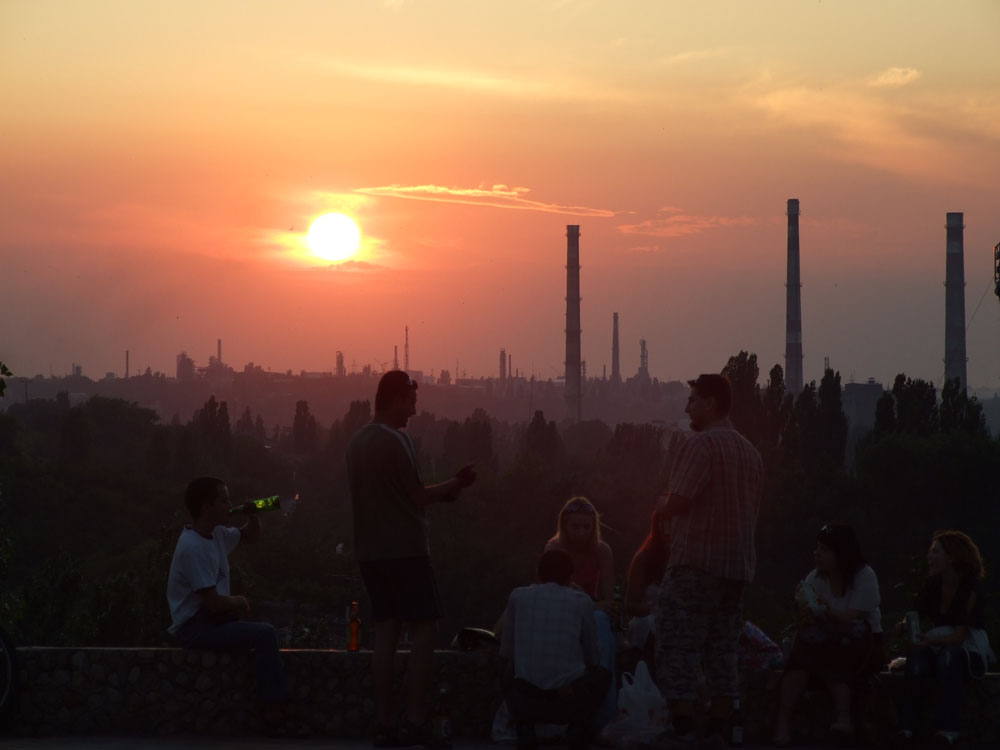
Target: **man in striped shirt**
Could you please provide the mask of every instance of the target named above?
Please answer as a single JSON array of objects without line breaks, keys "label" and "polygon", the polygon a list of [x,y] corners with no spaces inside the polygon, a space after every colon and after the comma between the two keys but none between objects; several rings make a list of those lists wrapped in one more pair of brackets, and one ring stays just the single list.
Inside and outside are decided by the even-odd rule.
[{"label": "man in striped shirt", "polygon": [[744,585],[752,580],[756,563],[755,532],[763,486],[763,466],[759,451],[734,428],[728,418],[733,398],[730,383],[723,375],[704,374],[689,382],[691,390],[686,409],[694,433],[681,449],[670,477],[665,513],[670,525],[671,551],[656,611],[657,672],[661,687],[670,704],[674,732],[680,739],[692,739],[698,677],[703,673],[712,702],[709,734],[722,734],[732,711],[732,697],[738,697],[737,640],[743,625],[742,600]]}]

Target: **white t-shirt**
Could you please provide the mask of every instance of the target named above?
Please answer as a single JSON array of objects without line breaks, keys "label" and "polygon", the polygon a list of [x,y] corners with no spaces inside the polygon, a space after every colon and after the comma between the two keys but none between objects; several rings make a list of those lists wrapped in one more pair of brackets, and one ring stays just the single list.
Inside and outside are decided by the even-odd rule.
[{"label": "white t-shirt", "polygon": [[168,578],[167,595],[172,621],[168,631],[172,635],[202,607],[202,598],[195,592],[208,588],[214,588],[221,595],[230,595],[230,573],[228,555],[237,545],[241,536],[240,529],[217,525],[213,530],[211,539],[206,538],[187,525],[179,537],[172,559]]},{"label": "white t-shirt", "polygon": [[815,569],[808,574],[805,581],[812,586],[813,590],[835,610],[853,609],[864,613],[864,617],[869,623],[873,633],[882,633],[879,586],[876,574],[870,566],[866,565],[856,572],[852,586],[846,589],[843,596],[838,597],[833,594],[828,578],[819,574]]}]

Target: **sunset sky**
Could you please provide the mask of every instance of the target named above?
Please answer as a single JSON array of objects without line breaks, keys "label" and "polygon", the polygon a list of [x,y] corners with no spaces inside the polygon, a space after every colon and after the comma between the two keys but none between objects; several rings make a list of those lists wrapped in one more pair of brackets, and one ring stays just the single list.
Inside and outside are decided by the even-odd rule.
[{"label": "sunset sky", "polygon": [[[349,364],[389,364],[409,325],[412,368],[495,376],[499,347],[506,347],[516,368],[545,379],[563,373],[566,224],[580,224],[583,352],[591,377],[610,364],[612,311],[620,314],[623,373],[638,367],[640,336],[648,340],[651,375],[670,380],[718,369],[741,348],[758,353],[763,379],[784,352],[786,199],[800,198],[803,330],[806,380],[820,379],[825,356],[845,379],[890,381],[898,371],[941,383],[944,346],[945,214],[964,211],[969,385],[1000,387],[1000,300],[992,293],[993,246],[1000,241],[1000,1],[606,2],[579,0],[211,1],[183,2],[0,0],[0,358],[17,374],[66,374],[74,361],[91,377],[123,373],[126,348],[134,371],[148,366],[172,375],[181,349],[203,366],[222,337],[225,361],[239,370],[248,360],[274,370],[332,370],[337,349]],[[312,255],[305,241],[312,220],[328,212],[346,213],[361,227],[361,248],[349,261],[334,264]]]}]

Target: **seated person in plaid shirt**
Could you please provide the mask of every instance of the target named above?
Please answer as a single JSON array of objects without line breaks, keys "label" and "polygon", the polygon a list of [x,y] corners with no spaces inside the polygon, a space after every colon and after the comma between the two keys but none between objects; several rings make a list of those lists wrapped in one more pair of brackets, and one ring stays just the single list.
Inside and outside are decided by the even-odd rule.
[{"label": "seated person in plaid shirt", "polygon": [[571,750],[585,749],[593,729],[593,718],[610,684],[611,673],[600,665],[594,618],[594,606],[590,597],[569,585],[574,571],[572,558],[563,550],[547,550],[540,558],[537,570],[539,583],[516,589],[510,595],[504,618],[500,654],[503,660],[502,682],[508,707],[515,720],[519,750],[531,750],[537,746],[534,727],[535,722],[569,721],[567,739]]}]

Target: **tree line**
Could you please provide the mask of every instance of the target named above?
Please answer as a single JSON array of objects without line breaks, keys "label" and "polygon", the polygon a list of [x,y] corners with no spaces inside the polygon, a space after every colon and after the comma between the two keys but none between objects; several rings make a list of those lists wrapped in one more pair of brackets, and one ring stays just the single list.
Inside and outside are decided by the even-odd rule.
[{"label": "tree line", "polygon": [[[64,395],[10,406],[0,419],[0,623],[26,644],[155,645],[168,643],[165,581],[174,542],[186,518],[181,499],[186,482],[200,474],[215,474],[228,481],[234,501],[273,494],[301,496],[293,513],[265,518],[262,544],[233,555],[234,587],[254,600],[294,603],[289,642],[299,646],[330,647],[341,637],[335,623],[349,601],[365,599],[350,553],[350,512],[343,456],[349,437],[371,418],[371,401],[353,401],[343,416],[323,426],[299,400],[289,428],[270,428],[248,407],[233,422],[226,402],[210,397],[189,419],[164,424],[152,410],[125,401],[96,397],[75,406]],[[748,593],[747,613],[775,638],[792,616],[791,590],[810,568],[816,530],[828,520],[852,522],[882,583],[884,612],[901,612],[925,570],[924,554],[932,531],[943,526],[964,529],[981,545],[991,570],[1000,546],[995,477],[1000,466],[1000,443],[987,431],[980,404],[951,382],[938,393],[933,384],[899,375],[878,402],[873,428],[850,445],[839,373],[829,370],[794,397],[786,393],[782,368],[775,364],[762,384],[756,355],[742,350],[721,368],[734,386],[733,422],[762,452],[767,478],[758,532],[759,575]],[[672,426],[653,424],[558,423],[540,411],[522,423],[501,422],[479,408],[460,421],[420,412],[409,423],[427,481],[447,477],[461,464],[475,462],[481,476],[456,505],[431,509],[431,546],[447,610],[444,640],[461,625],[491,627],[511,588],[529,581],[535,560],[554,528],[557,510],[571,495],[586,494],[602,512],[602,533],[615,552],[617,575],[623,580],[630,557],[647,532],[653,501],[668,487],[670,467],[682,437]],[[995,604],[995,583],[986,581]]]}]

